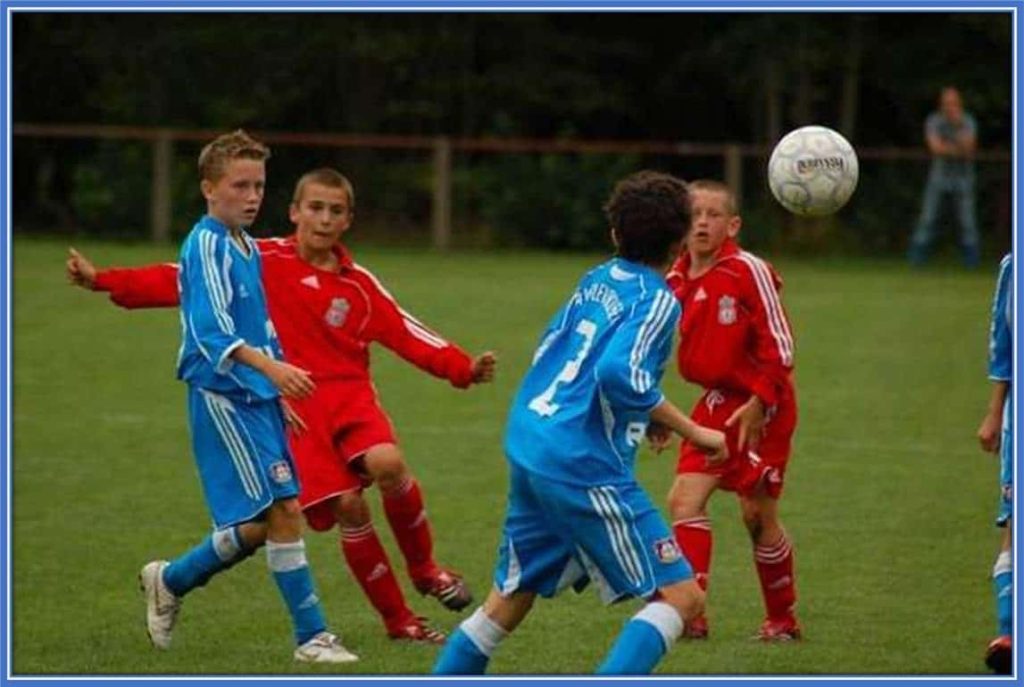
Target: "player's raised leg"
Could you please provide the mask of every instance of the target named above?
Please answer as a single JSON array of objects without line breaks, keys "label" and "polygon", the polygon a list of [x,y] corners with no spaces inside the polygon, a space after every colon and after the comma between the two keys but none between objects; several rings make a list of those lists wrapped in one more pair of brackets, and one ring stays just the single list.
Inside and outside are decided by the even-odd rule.
[{"label": "player's raised leg", "polygon": [[[719,478],[715,475],[700,473],[684,473],[677,476],[669,492],[668,501],[675,539],[683,554],[690,563],[696,582],[705,593],[708,588],[711,558],[713,547],[713,535],[707,509],[708,500],[718,486]],[[703,639],[708,636],[709,629],[705,614],[701,613],[689,620],[683,632],[683,638]]]},{"label": "player's raised leg", "polygon": [[168,649],[183,597],[194,589],[203,586],[215,575],[226,570],[248,557],[266,541],[266,527],[264,523],[250,522],[216,530],[197,546],[170,562],[159,560],[149,562],[142,569],[139,575],[140,586],[145,596],[147,608],[147,631],[154,646],[160,649]]},{"label": "player's raised leg", "polygon": [[749,496],[740,496],[742,516],[751,538],[755,563],[766,609],[766,618],[759,631],[758,638],[765,641],[785,641],[801,639],[801,630],[795,615],[796,596],[793,547],[778,516],[778,500],[760,490]]},{"label": "player's raised leg", "polygon": [[436,599],[447,608],[454,611],[462,610],[472,602],[472,594],[462,577],[453,571],[440,566],[434,559],[432,530],[425,507],[422,489],[406,463],[398,445],[387,443],[371,447],[362,459],[366,472],[377,484],[381,492],[385,512],[407,565],[408,572],[417,590]]}]

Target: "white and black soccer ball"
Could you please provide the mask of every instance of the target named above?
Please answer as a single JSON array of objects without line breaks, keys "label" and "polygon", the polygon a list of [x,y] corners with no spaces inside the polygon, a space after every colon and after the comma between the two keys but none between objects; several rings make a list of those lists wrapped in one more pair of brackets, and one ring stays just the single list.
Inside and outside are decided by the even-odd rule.
[{"label": "white and black soccer ball", "polygon": [[859,168],[857,156],[852,146],[841,134],[827,127],[813,125],[799,128],[785,135],[774,148],[768,164],[768,180],[771,191],[780,204],[792,213],[803,216],[822,216],[834,213],[844,206],[852,195],[858,182]]}]

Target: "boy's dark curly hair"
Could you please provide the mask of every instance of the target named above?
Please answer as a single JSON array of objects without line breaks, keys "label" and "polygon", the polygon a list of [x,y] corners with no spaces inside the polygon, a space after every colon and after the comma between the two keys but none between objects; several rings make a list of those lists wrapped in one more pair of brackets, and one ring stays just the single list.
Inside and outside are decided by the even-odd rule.
[{"label": "boy's dark curly hair", "polygon": [[690,222],[690,203],[685,181],[664,173],[645,170],[629,175],[617,183],[604,207],[609,224],[618,237],[617,255],[625,259],[653,266],[663,265],[675,256],[669,253],[677,248],[688,230]]}]

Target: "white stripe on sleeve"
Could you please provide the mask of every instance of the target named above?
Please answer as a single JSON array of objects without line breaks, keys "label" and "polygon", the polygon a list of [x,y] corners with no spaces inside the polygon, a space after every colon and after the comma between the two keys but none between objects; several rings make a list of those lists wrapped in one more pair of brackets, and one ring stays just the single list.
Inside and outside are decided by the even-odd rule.
[{"label": "white stripe on sleeve", "polygon": [[762,260],[746,252],[741,252],[738,257],[748,265],[753,276],[763,305],[765,309],[770,332],[776,342],[780,359],[784,365],[789,366],[793,365],[793,344],[791,332],[768,269]]}]

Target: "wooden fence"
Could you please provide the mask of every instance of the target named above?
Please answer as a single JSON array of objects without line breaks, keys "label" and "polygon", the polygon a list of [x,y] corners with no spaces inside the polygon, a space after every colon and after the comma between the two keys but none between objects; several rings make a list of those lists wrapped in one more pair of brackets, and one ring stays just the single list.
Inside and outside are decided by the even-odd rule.
[{"label": "wooden fence", "polygon": [[[417,151],[432,155],[432,188],[431,237],[434,248],[445,249],[450,245],[452,232],[452,159],[455,152],[486,153],[641,154],[686,157],[718,157],[722,159],[723,179],[741,198],[743,190],[743,163],[745,158],[767,158],[770,152],[769,146],[732,143],[705,143],[643,140],[603,140],[512,138],[475,138],[358,134],[254,131],[253,135],[270,144],[331,148],[383,149]],[[172,217],[171,186],[174,143],[182,141],[206,142],[221,134],[223,130],[181,129],[127,126],[15,123],[12,127],[13,136],[22,138],[146,141],[152,145],[152,161],[150,230],[153,241],[165,241],[170,238]],[[858,157],[863,160],[926,160],[929,154],[922,148],[869,148],[857,147]],[[975,157],[980,161],[1009,162],[1011,158],[1006,150],[982,150]]]}]

